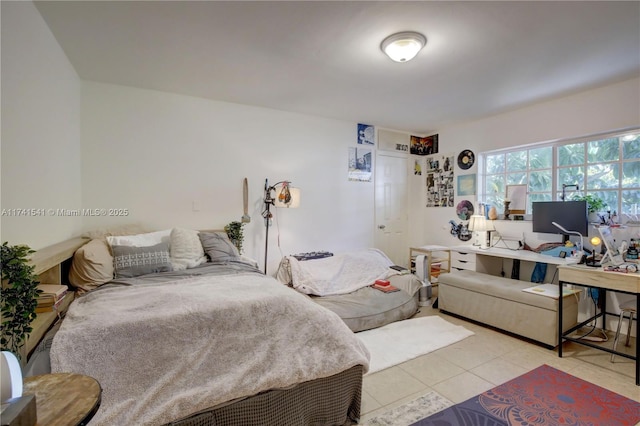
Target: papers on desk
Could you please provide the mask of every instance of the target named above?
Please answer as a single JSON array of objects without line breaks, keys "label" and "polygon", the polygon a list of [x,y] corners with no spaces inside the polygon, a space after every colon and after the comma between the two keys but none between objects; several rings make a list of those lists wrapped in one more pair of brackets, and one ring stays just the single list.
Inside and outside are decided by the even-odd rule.
[{"label": "papers on desk", "polygon": [[[533,287],[527,288],[522,290],[522,291],[540,295],[553,298],[558,299],[559,295],[558,285],[554,284],[540,284]],[[564,287],[563,290],[563,297],[581,292],[581,289],[572,289]]]}]

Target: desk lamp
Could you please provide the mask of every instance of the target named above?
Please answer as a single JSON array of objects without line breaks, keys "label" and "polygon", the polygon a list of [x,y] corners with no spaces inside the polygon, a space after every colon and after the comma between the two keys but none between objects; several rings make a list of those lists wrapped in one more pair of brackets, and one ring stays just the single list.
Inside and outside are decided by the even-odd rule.
[{"label": "desk lamp", "polygon": [[590,240],[590,242],[593,248],[593,251],[591,259],[587,258],[586,265],[589,266],[595,267],[599,267],[602,265],[599,263],[597,263],[595,258],[597,249],[596,251],[597,246],[601,244],[601,240],[598,236],[593,236]]},{"label": "desk lamp", "polygon": [[480,221],[486,218],[482,215],[472,215],[469,222],[468,227],[469,231],[473,231],[473,246],[479,246],[481,245],[480,241],[479,230]]},{"label": "desk lamp", "polygon": [[[492,220],[487,220],[483,215],[478,215],[473,221],[473,230],[478,236],[480,248],[485,249],[489,248],[490,244],[490,236],[492,231],[495,231],[495,227]],[[472,220],[473,219],[476,215],[472,216]]]},{"label": "desk lamp", "polygon": [[583,238],[582,234],[576,231],[570,231],[566,229],[562,226],[556,222],[552,222],[552,224],[563,232],[567,235],[571,234],[579,236],[580,238],[578,249],[579,252],[581,252],[583,248]]}]

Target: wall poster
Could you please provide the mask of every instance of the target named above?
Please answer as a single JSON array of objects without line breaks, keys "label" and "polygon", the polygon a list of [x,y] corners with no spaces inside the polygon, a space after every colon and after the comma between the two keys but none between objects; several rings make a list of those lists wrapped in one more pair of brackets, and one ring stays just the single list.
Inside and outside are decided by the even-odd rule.
[{"label": "wall poster", "polygon": [[372,148],[353,147],[349,148],[348,173],[348,181],[371,182],[372,180]]},{"label": "wall poster", "polygon": [[375,143],[375,129],[373,125],[363,124],[357,124],[358,132],[357,144],[374,145]]},{"label": "wall poster", "polygon": [[426,159],[426,186],[427,196],[426,207],[454,207],[454,155],[447,156],[431,156]]},{"label": "wall poster", "polygon": [[413,136],[413,134],[410,138],[410,154],[419,155],[430,155],[438,153],[438,134],[429,136],[425,137]]},{"label": "wall poster", "polygon": [[414,160],[414,175],[416,176],[420,176],[422,175],[423,165],[422,159],[419,158]]}]

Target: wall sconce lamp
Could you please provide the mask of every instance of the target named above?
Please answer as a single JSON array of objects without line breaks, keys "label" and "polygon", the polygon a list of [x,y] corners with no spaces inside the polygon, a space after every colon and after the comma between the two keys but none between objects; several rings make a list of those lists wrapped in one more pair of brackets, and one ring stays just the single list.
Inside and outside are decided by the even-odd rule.
[{"label": "wall sconce lamp", "polygon": [[272,206],[279,208],[298,208],[300,204],[300,190],[290,186],[291,182],[289,181],[282,181],[270,186],[267,179],[265,179],[264,209],[261,216],[264,218],[266,231],[265,242],[264,274],[267,274],[268,244],[269,227],[270,227],[273,215],[270,210]]},{"label": "wall sconce lamp", "polygon": [[407,32],[402,32],[391,35],[384,39],[381,44],[381,50],[394,61],[399,62],[406,62],[414,58],[425,45],[427,40],[426,40],[425,36],[419,33],[409,31]]}]

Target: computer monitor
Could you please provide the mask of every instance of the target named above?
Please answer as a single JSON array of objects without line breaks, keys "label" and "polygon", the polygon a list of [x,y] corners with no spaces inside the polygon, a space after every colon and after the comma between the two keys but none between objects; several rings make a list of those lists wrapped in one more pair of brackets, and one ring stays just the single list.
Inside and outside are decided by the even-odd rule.
[{"label": "computer monitor", "polygon": [[541,233],[562,234],[565,242],[569,239],[569,236],[553,224],[554,221],[567,230],[577,232],[584,236],[588,234],[587,201],[544,201],[542,202],[532,202],[532,220],[533,232]]}]

